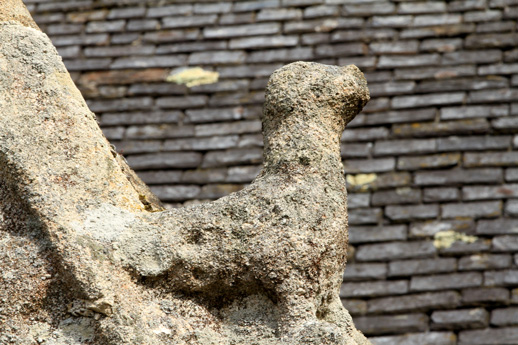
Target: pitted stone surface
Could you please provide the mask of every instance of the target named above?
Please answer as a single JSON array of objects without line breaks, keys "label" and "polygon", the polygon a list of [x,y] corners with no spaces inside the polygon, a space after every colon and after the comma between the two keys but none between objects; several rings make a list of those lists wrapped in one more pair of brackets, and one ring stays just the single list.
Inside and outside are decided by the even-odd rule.
[{"label": "pitted stone surface", "polygon": [[[316,344],[366,345],[370,342],[356,329],[349,314],[340,302],[339,293],[347,251],[347,215],[345,182],[340,154],[340,138],[345,126],[367,103],[369,95],[363,74],[355,66],[339,67],[300,62],[285,66],[273,74],[268,85],[263,120],[265,142],[264,169],[249,187],[211,203],[172,211],[162,211],[160,204],[107,142],[47,37],[37,30],[9,20],[0,26],[0,48],[0,112],[5,115],[0,118],[0,154],[1,241],[20,261],[19,265],[7,264],[1,279],[22,278],[19,288],[34,296],[32,301],[22,294],[5,297],[1,303],[0,316],[10,322],[0,325],[1,341],[8,343],[85,344]],[[28,302],[35,309],[19,313]]]}]

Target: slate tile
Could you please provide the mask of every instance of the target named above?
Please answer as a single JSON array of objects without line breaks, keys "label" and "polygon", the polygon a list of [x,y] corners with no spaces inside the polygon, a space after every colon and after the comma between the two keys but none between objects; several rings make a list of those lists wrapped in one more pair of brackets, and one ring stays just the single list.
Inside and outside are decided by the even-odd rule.
[{"label": "slate tile", "polygon": [[461,331],[459,334],[459,345],[472,345],[491,344],[495,344],[510,345],[518,343],[518,327],[511,327],[509,328],[488,329],[480,330],[471,330]]},{"label": "slate tile", "polygon": [[429,319],[427,315],[423,314],[404,314],[402,315],[378,316],[365,316],[355,317],[354,320],[355,326],[367,336],[397,333],[422,332],[427,331]]},{"label": "slate tile", "polygon": [[343,277],[346,282],[352,281],[375,280],[385,279],[387,274],[387,268],[386,264],[382,263],[349,263],[347,266]]},{"label": "slate tile", "polygon": [[[367,311],[370,313],[386,313],[426,311],[431,309],[454,308],[460,305],[460,294],[455,291],[444,291],[442,292],[434,292],[414,294],[403,296],[395,296],[371,299],[367,302],[368,304]],[[420,342],[412,344],[421,344]]]},{"label": "slate tile", "polygon": [[488,121],[485,119],[480,119],[469,119],[465,120],[424,123],[414,124],[398,124],[394,125],[392,131],[397,136],[417,136],[421,137],[428,136],[441,136],[467,134],[477,134],[489,132],[490,127]]},{"label": "slate tile", "polygon": [[477,168],[473,169],[455,169],[435,171],[419,171],[415,173],[414,182],[418,185],[454,185],[480,183],[502,183],[503,179],[503,173],[502,169],[496,168]]},{"label": "slate tile", "polygon": [[373,206],[381,206],[397,204],[413,204],[420,203],[421,199],[421,190],[405,187],[392,190],[377,191],[373,193],[371,202]]},{"label": "slate tile", "polygon": [[505,326],[509,326],[518,324],[518,308],[509,307],[505,308],[494,309],[491,313],[491,317],[490,324],[500,327]]},{"label": "slate tile", "polygon": [[460,271],[473,270],[479,270],[502,269],[507,268],[511,266],[512,259],[510,255],[487,254],[474,254],[469,256],[465,256],[460,258],[458,266]]},{"label": "slate tile", "polygon": [[397,165],[398,170],[413,170],[428,169],[445,168],[452,167],[458,165],[461,159],[461,155],[458,153],[443,153],[439,154],[424,156],[415,156],[399,157]]},{"label": "slate tile", "polygon": [[[508,303],[510,296],[509,290],[504,288],[499,287],[491,288],[485,287],[483,288],[474,288],[466,289],[462,290],[462,300],[463,304],[476,305],[498,303]],[[488,275],[484,274],[484,285],[488,285],[487,276]]]},{"label": "slate tile", "polygon": [[388,277],[397,277],[419,275],[443,273],[447,273],[456,271],[457,265],[457,260],[454,258],[439,258],[435,259],[419,259],[392,261],[389,263],[388,270]]},{"label": "slate tile", "polygon": [[358,247],[356,254],[357,261],[376,261],[397,260],[415,258],[431,257],[436,253],[436,249],[430,241],[421,241],[417,242],[414,241],[410,242],[395,242],[376,244],[365,244]]},{"label": "slate tile", "polygon": [[436,274],[432,276],[412,276],[410,283],[410,291],[423,291],[444,290],[477,287],[482,285],[483,277],[481,273],[475,272],[471,272],[467,273]]},{"label": "slate tile", "polygon": [[156,186],[150,186],[151,191],[162,201],[182,201],[195,198],[200,193],[201,187],[194,185],[158,185]]},{"label": "slate tile", "polygon": [[385,216],[393,221],[407,221],[419,219],[427,219],[434,218],[438,217],[439,213],[439,205],[435,204],[427,204],[425,205],[419,205],[397,206],[390,205],[385,208]]},{"label": "slate tile", "polygon": [[[490,117],[509,116],[509,107],[506,103],[502,105],[488,106],[472,106],[450,107],[445,107],[441,108],[440,112],[440,116],[442,120],[451,120],[473,118],[485,117]],[[470,139],[468,138],[462,138],[465,139]]]},{"label": "slate tile", "polygon": [[480,202],[458,203],[450,203],[441,205],[441,211],[442,217],[447,218],[465,217],[482,218],[493,218],[502,215],[502,205],[501,201],[478,201]]},{"label": "slate tile", "polygon": [[368,243],[376,242],[393,241],[402,241],[406,240],[407,236],[407,227],[404,225],[387,225],[383,226],[349,226],[349,243],[353,244]]},{"label": "slate tile", "polygon": [[442,188],[427,188],[423,190],[423,202],[427,203],[430,202],[458,201],[460,194],[459,189],[452,187],[446,187]]},{"label": "slate tile", "polygon": [[194,152],[179,152],[175,153],[153,153],[137,155],[132,155],[127,157],[128,164],[135,170],[164,169],[171,168],[191,168],[196,167],[201,163],[202,155]]},{"label": "slate tile", "polygon": [[429,237],[433,237],[437,233],[443,231],[452,231],[464,233],[469,234],[475,234],[475,224],[473,220],[469,219],[453,219],[449,220],[436,220],[421,222],[412,223],[409,230],[409,236],[418,238]]},{"label": "slate tile", "polygon": [[456,345],[456,337],[454,333],[448,332],[427,332],[425,333],[415,333],[403,335],[399,335],[378,337],[371,337],[370,339],[374,345],[390,345],[394,344],[403,345],[427,344],[442,345]]},{"label": "slate tile", "polygon": [[408,292],[408,280],[399,280],[397,281],[384,281],[362,282],[350,282],[342,283],[340,290],[340,298],[346,298],[371,297],[390,295],[400,295]]},{"label": "slate tile", "polygon": [[469,329],[484,328],[488,326],[489,313],[484,308],[478,308],[474,309],[466,309],[447,311],[434,311],[431,316],[432,325],[432,329]]}]

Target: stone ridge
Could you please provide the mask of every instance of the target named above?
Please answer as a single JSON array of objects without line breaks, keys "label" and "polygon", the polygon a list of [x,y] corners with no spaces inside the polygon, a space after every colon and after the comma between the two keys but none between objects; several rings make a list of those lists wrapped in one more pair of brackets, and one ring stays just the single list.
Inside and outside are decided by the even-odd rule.
[{"label": "stone ridge", "polygon": [[[510,0],[407,2],[383,0],[366,3],[358,0],[163,1],[143,0],[77,0],[71,1],[25,0],[40,28],[51,37],[109,139],[170,208],[215,199],[246,186],[257,175],[263,156],[260,117],[267,77],[283,64],[302,59],[335,65],[355,64],[365,72],[372,99],[363,111],[348,127],[342,138],[342,150],[349,186],[350,256],[341,298],[360,328],[377,344],[488,344],[504,336],[508,344],[518,343],[518,324],[514,305],[518,304],[518,248],[517,221],[518,139],[518,39],[517,30],[518,2]],[[165,82],[171,71],[188,66],[219,72],[219,82],[191,87]]]}]

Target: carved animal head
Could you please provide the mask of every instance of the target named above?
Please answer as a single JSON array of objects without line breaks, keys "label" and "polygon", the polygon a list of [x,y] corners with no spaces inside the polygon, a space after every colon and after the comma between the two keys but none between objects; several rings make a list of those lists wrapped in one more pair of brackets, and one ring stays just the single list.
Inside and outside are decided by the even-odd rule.
[{"label": "carved animal head", "polygon": [[322,118],[331,117],[333,122],[338,122],[342,130],[362,109],[370,99],[367,83],[361,71],[353,65],[343,67],[326,65],[310,62],[296,62],[285,66],[276,71],[271,76],[266,91],[266,100],[264,109],[263,120],[265,126],[275,126],[278,121],[283,121],[283,118],[291,116],[303,116],[307,120],[317,119],[320,123]]}]

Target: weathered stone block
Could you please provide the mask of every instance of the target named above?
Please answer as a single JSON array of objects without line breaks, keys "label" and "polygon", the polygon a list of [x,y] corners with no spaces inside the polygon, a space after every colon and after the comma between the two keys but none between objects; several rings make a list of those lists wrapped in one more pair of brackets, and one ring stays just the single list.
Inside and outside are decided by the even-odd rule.
[{"label": "weathered stone block", "polygon": [[367,280],[374,280],[385,279],[387,274],[387,265],[383,263],[349,263],[345,272],[343,276],[344,281]]},{"label": "weathered stone block", "polygon": [[452,167],[458,165],[461,159],[461,155],[458,153],[442,153],[444,154],[439,154],[424,156],[415,156],[399,157],[397,167],[400,170],[411,170],[430,169],[445,168]]},{"label": "weathered stone block", "polygon": [[163,186],[150,186],[151,191],[158,197],[162,200],[167,201],[182,201],[191,199],[196,198],[199,194],[201,190],[200,186],[191,185],[165,185]]},{"label": "weathered stone block", "polygon": [[356,327],[368,336],[375,335],[398,333],[421,332],[427,331],[428,327],[428,316],[424,314],[405,314],[401,315],[379,316],[370,316],[356,317],[354,320]]},{"label": "weathered stone block", "polygon": [[396,204],[410,204],[419,203],[421,200],[421,192],[419,189],[405,188],[399,188],[395,190],[378,191],[373,194],[372,199],[372,206],[382,206]]},{"label": "weathered stone block", "polygon": [[500,77],[488,78],[482,77],[480,78],[466,78],[450,80],[444,80],[424,81],[420,83],[416,89],[417,92],[422,93],[444,92],[449,91],[462,91],[473,90],[492,89],[496,89],[504,87],[508,87],[509,82],[506,78]]},{"label": "weathered stone block", "polygon": [[88,23],[86,27],[86,33],[105,33],[120,32],[124,30],[126,24],[126,20],[115,20],[113,21],[93,21]]},{"label": "weathered stone block", "polygon": [[446,332],[429,332],[425,333],[417,333],[398,336],[392,336],[374,337],[370,338],[374,345],[390,345],[394,344],[403,345],[428,344],[441,345],[456,345],[456,337],[454,333]]},{"label": "weathered stone block", "polygon": [[436,253],[436,249],[430,241],[420,241],[418,242],[397,242],[378,244],[371,244],[359,246],[357,250],[356,257],[357,261],[376,261],[393,260],[428,257],[432,256]]},{"label": "weathered stone block", "polygon": [[421,277],[417,276],[412,277],[410,283],[410,291],[427,291],[440,290],[455,289],[475,287],[482,285],[483,277],[481,273],[473,272],[468,273],[455,273]]},{"label": "weathered stone block", "polygon": [[470,119],[468,120],[463,120],[446,122],[432,123],[408,124],[394,125],[393,129],[393,133],[398,136],[444,136],[454,134],[462,134],[485,133],[489,132],[490,128],[488,121],[485,119]]},{"label": "weathered stone block", "polygon": [[468,256],[462,257],[459,261],[458,268],[459,266],[459,271],[474,270],[504,269],[510,267],[512,259],[510,255],[502,255],[480,254],[475,254]]},{"label": "weathered stone block", "polygon": [[[298,36],[290,35],[278,35],[276,36],[259,36],[231,39],[229,45],[230,49],[247,49],[256,50],[266,48],[276,48],[297,46],[299,40]],[[252,53],[249,58],[249,62],[260,62],[281,61],[285,61],[289,58],[287,57],[276,59],[272,57],[270,59],[258,58],[257,54]],[[283,54],[283,51],[269,51],[270,55],[276,53]],[[309,48],[299,48],[295,51],[303,52]],[[258,53],[267,54],[264,51]],[[309,56],[306,51],[306,56]],[[289,53],[289,50],[285,51]]]},{"label": "weathered stone block", "polygon": [[135,98],[128,98],[112,100],[103,100],[89,101],[88,104],[90,108],[93,112],[102,112],[125,111],[145,109],[150,108],[153,104],[153,99],[148,97],[137,97]]},{"label": "weathered stone block", "polygon": [[274,9],[263,9],[257,14],[256,19],[258,22],[265,21],[276,21],[293,20],[297,20],[302,18],[302,10],[298,9],[288,8],[276,8]]},{"label": "weathered stone block", "polygon": [[437,39],[431,38],[433,39],[426,39],[421,42],[419,49],[420,51],[431,52],[441,52],[445,53],[454,51],[462,48],[463,41],[459,38],[443,38]]},{"label": "weathered stone block", "polygon": [[132,126],[127,129],[126,137],[129,139],[151,139],[149,138],[158,139],[188,137],[194,135],[194,128],[191,126],[187,126],[169,125],[162,124],[158,125]]},{"label": "weathered stone block", "polygon": [[398,206],[387,206],[385,209],[385,215],[390,219],[394,221],[406,221],[418,219],[425,219],[434,218],[438,217],[439,213],[439,205],[435,204],[429,204],[425,205],[420,205]]},{"label": "weathered stone block", "polygon": [[404,296],[397,296],[373,299],[369,300],[367,311],[370,313],[388,313],[415,311],[424,311],[432,309],[449,308],[454,308],[460,305],[460,294],[454,291],[446,291],[440,292],[415,294]]},{"label": "weathered stone block", "polygon": [[492,239],[492,250],[499,252],[511,252],[518,251],[518,236],[509,235],[505,235],[503,236],[497,236]]},{"label": "weathered stone block", "polygon": [[217,199],[240,190],[243,189],[244,185],[236,184],[210,184],[202,187],[200,192],[198,196],[199,198],[208,199]]},{"label": "weathered stone block", "polygon": [[107,18],[110,19],[121,19],[136,18],[140,18],[144,16],[146,12],[146,8],[144,7],[128,7],[126,8],[117,8],[111,9],[109,13]]},{"label": "weathered stone block", "polygon": [[484,183],[501,183],[503,180],[503,172],[501,169],[489,168],[480,168],[478,169],[456,169],[437,171],[429,172],[423,171],[416,172],[415,177],[415,183],[419,185],[442,185],[461,184]]},{"label": "weathered stone block", "polygon": [[463,65],[459,66],[450,67],[446,66],[436,67],[414,68],[404,68],[396,69],[394,73],[397,80],[411,80],[434,79],[448,79],[458,77],[462,77],[473,76],[477,74],[476,66],[472,65]]},{"label": "weathered stone block", "polygon": [[378,296],[393,295],[397,295],[406,294],[408,291],[408,280],[400,280],[398,281],[383,281],[365,282],[343,283],[340,289],[340,297],[343,298],[372,297]]},{"label": "weathered stone block", "polygon": [[118,58],[109,66],[113,69],[140,68],[172,67],[183,66],[187,61],[187,55],[176,55],[174,56],[159,56],[131,57],[124,57]]},{"label": "weathered stone block", "polygon": [[471,186],[463,187],[462,190],[463,200],[473,200],[492,199],[496,199],[513,198],[518,196],[518,184],[505,184],[500,186]]},{"label": "weathered stone block", "polygon": [[442,1],[437,1],[433,2],[425,2],[411,3],[403,2],[399,4],[398,9],[398,13],[403,14],[416,14],[433,13],[437,13],[446,12],[446,3]]},{"label": "weathered stone block", "polygon": [[199,138],[187,138],[170,140],[166,140],[163,145],[163,150],[168,151],[202,151],[219,150],[224,149],[231,148],[236,146],[239,138],[237,135],[232,135],[228,136],[219,136]]},{"label": "weathered stone block", "polygon": [[518,343],[518,327],[515,328],[503,328],[493,329],[477,330],[461,331],[459,335],[459,345],[483,345],[489,344],[510,345]]},{"label": "weathered stone block", "polygon": [[[462,302],[465,304],[470,304],[493,303],[507,303],[510,297],[509,290],[504,288],[473,288],[471,289],[466,289],[462,291]],[[484,285],[488,285],[487,284],[488,275],[484,274]]]},{"label": "weathered stone block", "polygon": [[491,321],[490,319],[491,324],[500,327],[505,326],[509,326],[518,324],[518,308],[508,307],[510,308],[504,308],[496,309],[491,312]]},{"label": "weathered stone block", "polygon": [[256,166],[236,166],[228,168],[228,174],[226,182],[233,183],[248,183],[252,181],[260,172],[261,168]]},{"label": "weathered stone block", "polygon": [[247,25],[227,26],[211,27],[203,29],[203,36],[208,39],[220,38],[220,39],[236,37],[245,36],[251,36],[264,35],[275,34],[279,33],[281,28],[279,23],[275,23],[273,24],[271,23],[251,24]]},{"label": "weathered stone block", "polygon": [[205,3],[207,4],[199,3],[195,3],[194,6],[194,13],[199,14],[225,13],[227,13],[231,12],[232,6],[233,4],[230,2],[220,2],[216,3]]},{"label": "weathered stone block", "polygon": [[368,193],[349,193],[347,197],[348,207],[348,209],[353,209],[363,207],[369,207],[370,203],[370,194]]},{"label": "weathered stone block", "polygon": [[464,153],[464,166],[467,167],[495,166],[514,166],[518,164],[518,152],[512,152],[503,151],[499,152],[494,152],[490,155],[483,153]]},{"label": "weathered stone block", "polygon": [[142,180],[148,184],[173,184],[181,182],[182,172],[175,170],[160,170],[156,171],[145,171],[139,172],[139,176]]},{"label": "weathered stone block", "polygon": [[202,167],[205,168],[217,167],[222,166],[237,165],[256,164],[262,162],[262,149],[249,149],[231,149],[224,151],[212,151],[206,154],[203,160]]},{"label": "weathered stone block", "polygon": [[159,108],[164,109],[180,109],[197,108],[205,106],[207,102],[207,96],[203,95],[204,96],[195,96],[173,97],[160,97],[156,99],[156,104]]},{"label": "weathered stone block", "polygon": [[233,9],[234,12],[243,12],[260,10],[266,8],[276,8],[280,6],[280,0],[261,0],[259,1],[243,1],[235,3]]},{"label": "weathered stone block", "polygon": [[455,258],[440,258],[438,259],[429,259],[392,261],[389,263],[388,276],[391,277],[396,277],[407,276],[453,272],[456,271],[457,266],[457,262]]},{"label": "weathered stone block", "polygon": [[216,15],[199,15],[195,16],[171,17],[162,18],[162,27],[168,29],[188,28],[199,27],[211,26],[217,22],[218,16]]},{"label": "weathered stone block", "polygon": [[407,27],[411,25],[413,21],[413,16],[409,15],[401,15],[397,16],[372,16],[372,27],[385,27],[400,28]]},{"label": "weathered stone block", "polygon": [[351,209],[348,214],[349,218],[348,220],[350,225],[374,224],[376,224],[380,222],[382,215],[382,210],[379,208],[359,208],[355,209]]},{"label": "weathered stone block", "polygon": [[380,140],[376,141],[374,148],[374,155],[392,155],[413,154],[434,152],[436,149],[436,139],[407,139],[405,140]]},{"label": "weathered stone block", "polygon": [[401,241],[406,240],[407,228],[405,225],[390,225],[388,226],[351,226],[349,229],[349,243],[354,244],[374,242],[393,241]]},{"label": "weathered stone block", "polygon": [[246,58],[246,55],[244,51],[214,51],[210,52],[198,52],[190,54],[188,61],[188,65],[193,65],[210,64],[214,65],[221,64],[240,64],[244,62]]},{"label": "weathered stone block", "polygon": [[433,108],[428,108],[422,109],[422,108],[418,110],[404,110],[384,112],[376,113],[372,113],[364,117],[365,121],[364,122],[365,125],[393,124],[398,123],[408,123],[422,121],[429,121],[434,119],[437,111]]},{"label": "weathered stone block", "polygon": [[[311,48],[294,48],[292,49],[284,49],[266,50],[255,52],[249,53],[247,58],[247,62],[252,63],[267,63],[281,61],[293,61],[299,59],[305,60],[310,60],[313,56],[313,52]],[[277,43],[275,39],[270,39],[270,46],[274,47],[273,46]]]},{"label": "weathered stone block", "polygon": [[163,30],[156,32],[148,32],[143,35],[143,40],[147,42],[157,43],[179,42],[186,41],[191,41],[196,40],[199,35],[200,31],[199,29],[181,29],[179,30]]},{"label": "weathered stone block", "polygon": [[463,241],[456,241],[450,246],[439,249],[439,253],[443,255],[466,255],[480,253],[489,251],[491,247],[491,241],[484,239],[479,239],[476,241],[471,243]]},{"label": "weathered stone block", "polygon": [[349,159],[344,162],[344,167],[347,174],[370,173],[374,173],[385,172],[394,170],[395,166],[395,158],[382,158],[380,159],[359,160],[355,160]]},{"label": "weathered stone block", "polygon": [[[453,136],[446,138],[437,138],[437,149],[440,151],[477,151],[490,150],[505,149],[510,146],[511,138],[510,136],[498,136],[494,135],[490,137],[486,136],[477,136],[463,137]],[[471,170],[475,172],[475,169]]]},{"label": "weathered stone block", "polygon": [[155,7],[150,7],[147,12],[147,17],[153,18],[179,15],[189,15],[193,13],[193,5],[189,4],[183,4],[179,5],[175,5]]},{"label": "weathered stone block", "polygon": [[427,188],[423,190],[423,202],[435,202],[454,201],[458,201],[460,194],[459,189],[451,187],[452,188],[446,187],[442,188]]},{"label": "weathered stone block", "polygon": [[489,314],[485,309],[479,308],[474,309],[470,309],[447,311],[434,311],[431,316],[432,324],[432,329],[459,329],[482,328],[487,327]]},{"label": "weathered stone block", "polygon": [[350,141],[354,142],[363,141],[372,141],[378,139],[383,139],[389,136],[389,130],[384,127],[371,127],[373,128],[355,129],[345,129],[341,137],[341,141],[346,142]]},{"label": "weathered stone block", "polygon": [[498,216],[502,214],[502,203],[499,201],[492,202],[479,202],[461,203],[457,203],[447,204],[441,205],[441,211],[442,217],[447,218],[463,217],[484,218],[493,218]]},{"label": "weathered stone block", "polygon": [[451,231],[460,232],[468,234],[475,234],[475,224],[473,220],[467,219],[453,219],[451,220],[434,220],[425,222],[413,223],[411,224],[409,232],[409,236],[414,237],[433,237],[437,233],[443,231]]},{"label": "weathered stone block", "polygon": [[465,93],[445,93],[441,94],[424,95],[410,96],[396,96],[392,101],[392,106],[397,109],[420,107],[454,104],[463,102],[465,98]]},{"label": "weathered stone block", "polygon": [[318,6],[314,6],[306,7],[303,14],[304,18],[313,19],[311,18],[326,17],[335,17],[339,15],[340,11],[340,10],[338,6],[316,5]]}]

